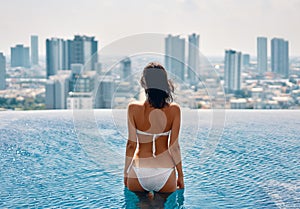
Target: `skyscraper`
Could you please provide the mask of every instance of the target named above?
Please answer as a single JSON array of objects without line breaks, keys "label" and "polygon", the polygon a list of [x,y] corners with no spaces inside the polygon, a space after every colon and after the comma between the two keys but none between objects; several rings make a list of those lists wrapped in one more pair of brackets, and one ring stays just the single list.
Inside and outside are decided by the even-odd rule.
[{"label": "skyscraper", "polygon": [[99,76],[97,80],[98,80],[98,83],[94,86],[98,87],[94,90],[96,91],[94,106],[96,108],[112,108],[112,105],[115,87],[115,82],[113,77],[111,76]]},{"label": "skyscraper", "polygon": [[67,99],[67,109],[92,109],[93,107],[93,97],[92,92],[69,92]]},{"label": "skyscraper", "polygon": [[242,63],[244,68],[245,68],[249,67],[250,63],[250,55],[248,54],[243,54],[242,57]]},{"label": "skyscraper", "polygon": [[195,82],[196,82],[196,75],[195,73],[199,72],[199,59],[200,61],[199,52],[199,35],[198,35],[194,33],[190,35],[189,34],[188,41],[189,39],[188,54],[188,67],[187,71],[188,75],[187,75],[189,80],[191,84]]},{"label": "skyscraper", "polygon": [[121,67],[123,79],[130,79],[131,77],[130,78],[131,72],[131,61],[129,57],[127,57],[121,61]]},{"label": "skyscraper", "polygon": [[92,97],[95,86],[95,84],[97,76],[97,72],[95,71],[83,71],[84,66],[82,65],[84,64],[71,64],[71,72],[69,90],[70,91],[67,98],[67,108],[70,109],[92,109],[93,107],[93,97]]},{"label": "skyscraper", "polygon": [[268,67],[267,60],[267,38],[265,37],[257,37],[257,63],[258,71],[261,75],[262,74],[266,72],[267,72],[267,65]]},{"label": "skyscraper", "polygon": [[4,90],[6,87],[6,61],[4,54],[0,52],[0,90]]},{"label": "skyscraper", "polygon": [[184,80],[185,70],[184,72],[185,66],[185,40],[184,38],[180,38],[180,36],[176,36],[168,35],[165,39],[165,64],[166,70],[167,70],[177,77],[177,79],[181,79],[182,81]]},{"label": "skyscraper", "polygon": [[58,70],[64,70],[69,69],[69,59],[68,46],[68,42],[62,39],[56,38],[52,38],[50,39],[46,39],[46,64],[47,74],[47,78],[52,75],[56,74]]},{"label": "skyscraper", "polygon": [[230,93],[237,91],[241,89],[241,52],[238,52],[234,50],[226,50],[225,53],[225,58],[224,77],[224,86],[225,92]]},{"label": "skyscraper", "polygon": [[34,65],[38,65],[39,61],[38,45],[38,36],[34,35],[32,35],[31,38],[31,64]]},{"label": "skyscraper", "polygon": [[81,64],[72,64],[71,67],[70,85],[70,91],[75,92],[92,92],[94,89],[95,82],[96,76],[96,71],[82,71],[83,69],[83,65]]},{"label": "skyscraper", "polygon": [[284,78],[288,78],[289,74],[289,43],[283,39],[281,38],[273,38],[271,41],[271,64],[272,72],[282,75]]},{"label": "skyscraper", "polygon": [[76,91],[76,85],[79,83],[76,83],[78,79],[79,77],[80,79],[80,75],[83,71],[83,64],[71,64],[71,72],[69,90],[72,92]]},{"label": "skyscraper", "polygon": [[55,75],[58,70],[63,70],[70,69],[72,64],[80,64],[84,65],[85,70],[94,70],[97,62],[98,62],[98,58],[96,54],[98,49],[98,43],[93,37],[81,36],[76,35],[73,40],[65,40],[57,38],[46,39],[46,55],[47,73],[47,77],[52,76],[50,75]]},{"label": "skyscraper", "polygon": [[71,64],[82,64],[84,65],[86,70],[94,70],[95,66],[95,62],[96,64],[98,62],[98,58],[96,54],[98,50],[98,43],[95,39],[94,37],[83,36],[75,35],[73,40],[69,41],[70,65]]},{"label": "skyscraper", "polygon": [[69,69],[64,71],[59,71],[58,70],[57,75],[50,76],[46,84],[46,95],[45,100],[47,110],[48,109],[66,109],[67,105],[67,97],[69,90],[69,83],[70,73]]},{"label": "skyscraper", "polygon": [[14,47],[11,47],[11,67],[30,67],[29,51],[29,47],[24,47],[23,45],[19,44]]}]

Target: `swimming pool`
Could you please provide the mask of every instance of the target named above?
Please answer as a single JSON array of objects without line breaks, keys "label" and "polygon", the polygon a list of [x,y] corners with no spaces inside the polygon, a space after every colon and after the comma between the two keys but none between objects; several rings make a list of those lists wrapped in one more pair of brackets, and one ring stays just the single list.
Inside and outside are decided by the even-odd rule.
[{"label": "swimming pool", "polygon": [[[52,111],[0,112],[0,208],[18,207],[41,208],[80,208],[84,207],[93,208],[158,208],[165,204],[165,208],[300,208],[300,138],[299,134],[300,122],[300,111],[296,110],[255,111],[251,110],[226,110],[226,121],[222,136],[209,160],[201,161],[200,157],[203,150],[203,141],[210,129],[209,116],[208,111],[195,111],[200,117],[199,121],[189,120],[190,115],[182,119],[188,122],[183,123],[181,138],[183,157],[183,166],[185,177],[185,190],[180,190],[172,194],[165,200],[163,196],[155,195],[155,201],[150,201],[142,195],[137,195],[124,188],[122,175],[124,159],[124,151],[126,140],[126,127],[121,123],[110,120],[111,110],[96,110],[95,115],[98,133],[86,126],[86,131],[78,138],[78,129],[74,124],[73,111],[63,110]],[[188,114],[186,109],[182,114]]]}]

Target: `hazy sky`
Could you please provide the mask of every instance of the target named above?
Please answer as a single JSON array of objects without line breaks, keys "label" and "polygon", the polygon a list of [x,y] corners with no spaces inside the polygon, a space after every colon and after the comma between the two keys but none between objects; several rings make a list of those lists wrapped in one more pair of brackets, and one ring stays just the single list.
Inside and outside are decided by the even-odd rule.
[{"label": "hazy sky", "polygon": [[272,37],[282,37],[290,42],[290,56],[300,55],[300,0],[5,0],[0,0],[0,50],[6,54],[10,53],[10,47],[18,43],[30,45],[30,35],[35,34],[39,35],[40,54],[45,54],[45,39],[51,37],[72,38],[74,34],[93,35],[99,40],[99,49],[117,39],[134,34],[147,32],[181,34],[189,34],[195,32],[200,34],[200,49],[204,55],[223,55],[226,48],[231,48],[255,55],[256,51],[256,36],[265,36],[269,38],[268,46]]}]

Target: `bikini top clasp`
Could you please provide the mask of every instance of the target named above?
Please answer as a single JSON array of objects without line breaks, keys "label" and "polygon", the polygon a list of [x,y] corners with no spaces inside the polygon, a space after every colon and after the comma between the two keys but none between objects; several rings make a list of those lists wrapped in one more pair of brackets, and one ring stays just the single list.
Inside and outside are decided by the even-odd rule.
[{"label": "bikini top clasp", "polygon": [[141,131],[137,129],[136,133],[139,134],[151,136],[153,136],[152,139],[152,147],[153,157],[156,158],[155,151],[156,153],[155,142],[156,138],[162,136],[168,136],[170,134],[171,130],[166,132],[154,134],[146,132]]}]

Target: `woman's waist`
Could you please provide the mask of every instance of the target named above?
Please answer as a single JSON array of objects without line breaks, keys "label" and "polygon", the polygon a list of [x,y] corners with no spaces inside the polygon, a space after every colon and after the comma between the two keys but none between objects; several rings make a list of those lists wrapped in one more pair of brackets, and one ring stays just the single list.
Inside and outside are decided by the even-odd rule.
[{"label": "woman's waist", "polygon": [[136,165],[138,167],[149,167],[164,168],[168,168],[173,167],[175,166],[173,161],[172,158],[169,153],[163,153],[165,154],[157,155],[155,158],[151,155],[153,154],[148,155],[144,155],[144,153],[142,156],[138,154],[135,156],[134,161],[134,165]]},{"label": "woman's waist", "polygon": [[147,145],[145,144],[139,144],[139,148],[137,153],[142,157],[148,157],[153,156],[153,151],[155,152],[155,155],[160,155],[166,153],[170,154],[168,153],[170,152],[168,146],[157,146],[156,144],[155,149],[154,151],[153,148],[153,146],[148,144]]}]

